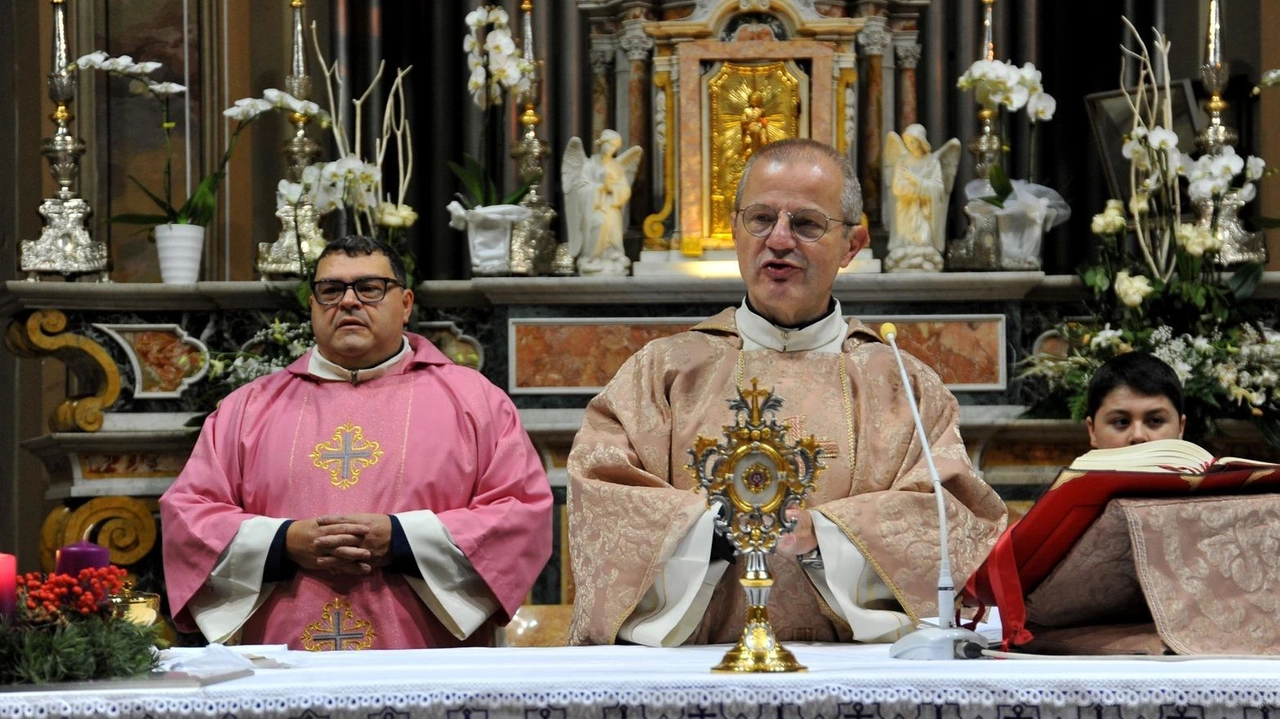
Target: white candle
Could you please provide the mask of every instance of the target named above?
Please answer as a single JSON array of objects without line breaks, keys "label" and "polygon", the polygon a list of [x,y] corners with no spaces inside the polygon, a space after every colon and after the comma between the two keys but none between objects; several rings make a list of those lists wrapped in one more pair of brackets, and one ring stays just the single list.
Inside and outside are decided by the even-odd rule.
[{"label": "white candle", "polygon": [[1223,62],[1221,29],[1222,21],[1222,0],[1210,0],[1207,31],[1205,64],[1215,66],[1219,65]]}]

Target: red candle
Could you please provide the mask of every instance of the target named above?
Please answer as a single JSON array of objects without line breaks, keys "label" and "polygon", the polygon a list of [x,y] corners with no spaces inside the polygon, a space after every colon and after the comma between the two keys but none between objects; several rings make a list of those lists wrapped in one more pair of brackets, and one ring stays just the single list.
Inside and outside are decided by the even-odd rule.
[{"label": "red candle", "polygon": [[0,553],[0,624],[13,624],[16,608],[16,556],[9,554]]},{"label": "red candle", "polygon": [[55,573],[77,576],[82,569],[89,568],[102,568],[109,565],[109,549],[91,542],[82,540],[60,548],[56,551]]}]

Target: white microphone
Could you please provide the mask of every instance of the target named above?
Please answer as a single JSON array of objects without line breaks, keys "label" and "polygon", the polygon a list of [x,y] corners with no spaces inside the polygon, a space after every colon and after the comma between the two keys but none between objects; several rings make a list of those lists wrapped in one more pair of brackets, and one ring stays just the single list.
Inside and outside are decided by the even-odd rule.
[{"label": "white microphone", "polygon": [[946,660],[977,657],[987,645],[987,639],[976,632],[955,626],[953,618],[954,608],[954,584],[951,576],[946,509],[943,487],[934,463],[931,450],[908,375],[899,349],[896,343],[896,326],[892,323],[883,323],[880,329],[881,336],[890,343],[895,357],[932,482],[937,506],[939,526],[940,561],[938,581],[938,602],[939,626],[922,625],[893,644],[890,649],[890,657],[918,660]]}]

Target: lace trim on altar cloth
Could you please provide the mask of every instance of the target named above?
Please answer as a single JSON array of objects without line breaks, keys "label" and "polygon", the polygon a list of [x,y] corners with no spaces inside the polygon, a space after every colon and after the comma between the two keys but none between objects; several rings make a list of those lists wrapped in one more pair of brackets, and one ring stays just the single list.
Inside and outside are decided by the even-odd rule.
[{"label": "lace trim on altar cloth", "polygon": [[182,717],[313,719],[501,719],[995,719],[1267,719],[1280,711],[1280,685],[1275,680],[1276,662],[1210,659],[1176,662],[1083,660],[915,662],[888,659],[886,645],[813,645],[797,643],[788,646],[810,671],[786,675],[720,675],[709,672],[728,646],[657,649],[638,647],[599,647],[343,652],[306,655],[291,669],[258,669],[254,676],[198,687],[166,689],[156,682],[141,688],[110,688],[110,681],[80,692],[43,687],[21,692],[0,690],[0,717]]}]

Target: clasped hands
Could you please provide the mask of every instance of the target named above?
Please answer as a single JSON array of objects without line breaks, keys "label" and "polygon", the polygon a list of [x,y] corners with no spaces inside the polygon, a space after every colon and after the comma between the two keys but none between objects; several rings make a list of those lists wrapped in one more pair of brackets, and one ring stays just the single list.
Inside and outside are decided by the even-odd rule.
[{"label": "clasped hands", "polygon": [[353,513],[340,515],[324,515],[311,519],[294,521],[286,532],[286,550],[288,557],[304,569],[325,570],[331,573],[353,576],[369,575],[374,567],[386,566],[391,560],[391,520],[387,514]]}]

